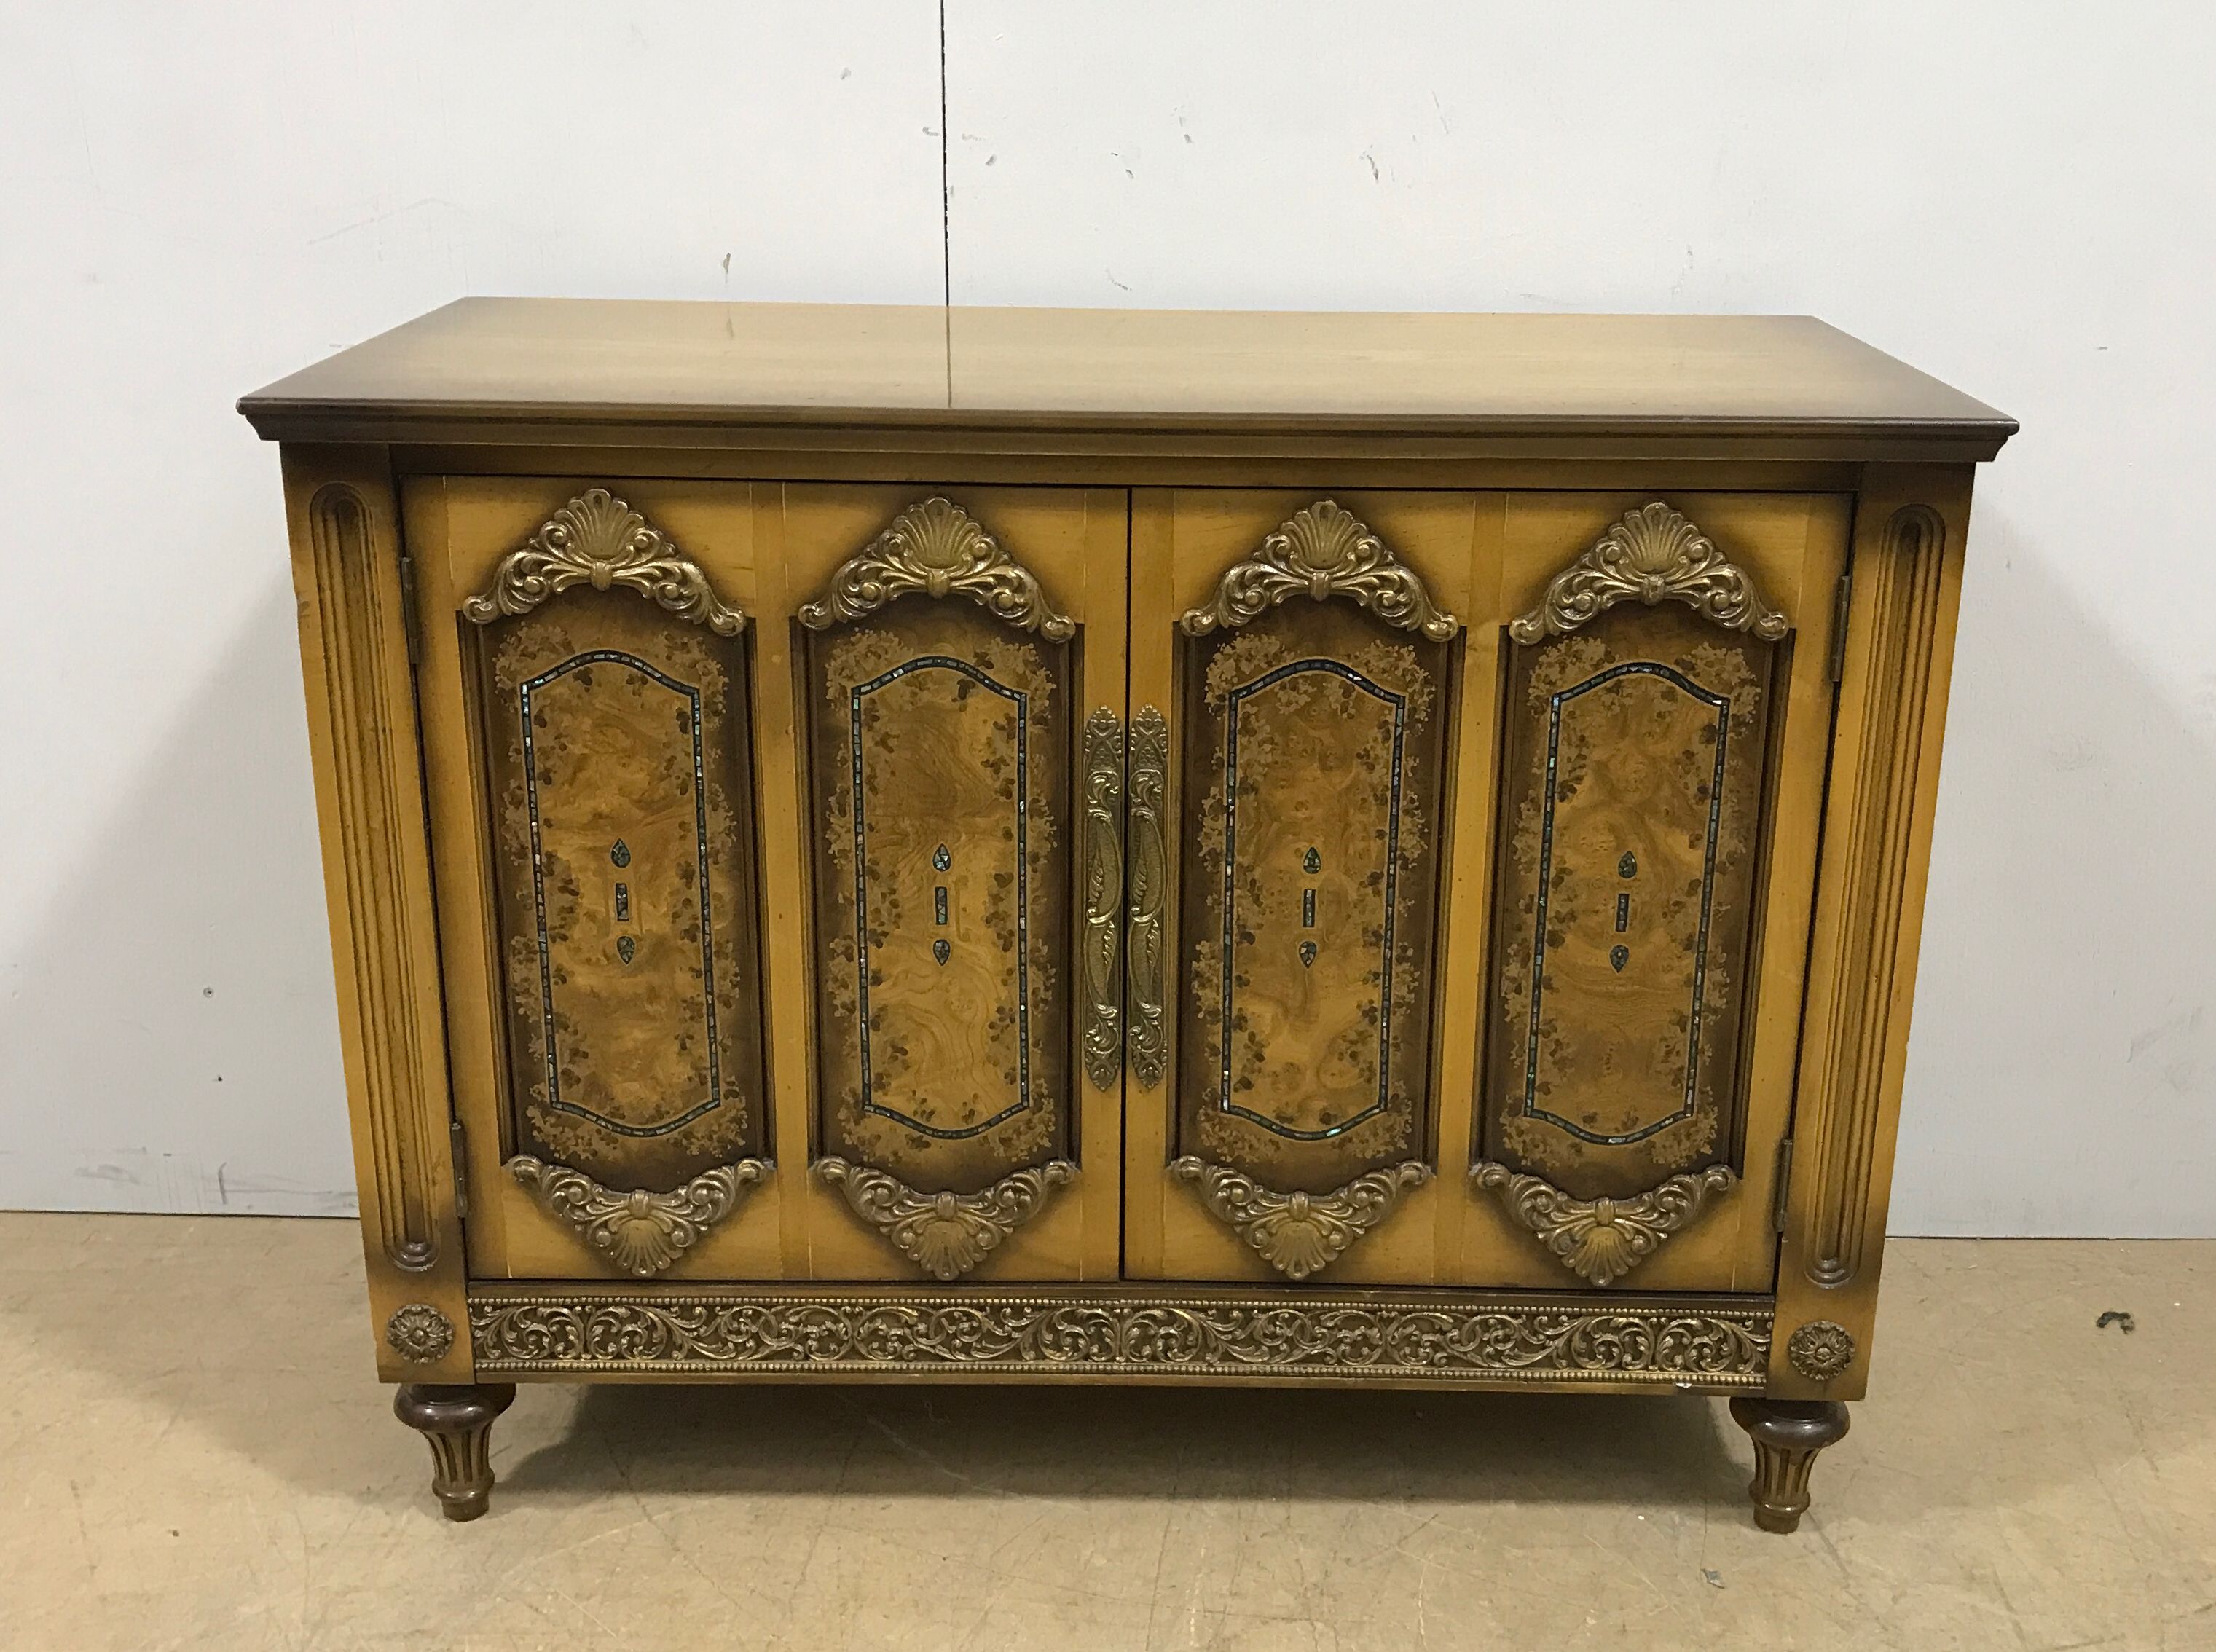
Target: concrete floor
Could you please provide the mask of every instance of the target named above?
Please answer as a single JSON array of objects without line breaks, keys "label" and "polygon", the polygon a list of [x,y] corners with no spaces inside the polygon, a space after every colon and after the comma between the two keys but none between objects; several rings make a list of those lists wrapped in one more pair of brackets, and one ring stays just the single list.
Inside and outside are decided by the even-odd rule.
[{"label": "concrete floor", "polygon": [[[1743,1500],[1751,1452],[1720,1403],[1694,1398],[1145,1390],[526,1387],[494,1434],[500,1485],[486,1520],[450,1526],[428,1495],[428,1457],[371,1379],[355,1228],[339,1222],[0,1214],[0,1646],[48,1649],[437,1648],[1149,1649],[1591,1648],[1945,1652],[1948,1648],[2216,1649],[2216,1244],[1904,1242],[1891,1251],[1874,1395],[1816,1471],[1816,1508],[1794,1538],[1757,1533]],[[2136,1315],[2135,1335],[2093,1324],[2112,1306]]]}]

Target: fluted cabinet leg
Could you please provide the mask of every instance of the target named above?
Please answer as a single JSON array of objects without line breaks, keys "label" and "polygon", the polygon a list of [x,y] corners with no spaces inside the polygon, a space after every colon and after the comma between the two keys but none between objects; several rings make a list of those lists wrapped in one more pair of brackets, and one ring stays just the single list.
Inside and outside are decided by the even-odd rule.
[{"label": "fluted cabinet leg", "polygon": [[1850,1425],[1845,1405],[1833,1401],[1806,1401],[1744,1397],[1733,1398],[1730,1408],[1734,1421],[1750,1434],[1755,1447],[1756,1467],[1749,1489],[1757,1525],[1768,1532],[1793,1532],[1810,1504],[1810,1478],[1817,1453],[1845,1436]]},{"label": "fluted cabinet leg", "polygon": [[510,1406],[517,1391],[512,1384],[441,1385],[409,1384],[398,1387],[394,1407],[397,1417],[427,1437],[434,1463],[432,1486],[448,1519],[460,1522],[475,1519],[485,1513],[495,1478],[489,1463],[489,1434],[494,1421]]}]

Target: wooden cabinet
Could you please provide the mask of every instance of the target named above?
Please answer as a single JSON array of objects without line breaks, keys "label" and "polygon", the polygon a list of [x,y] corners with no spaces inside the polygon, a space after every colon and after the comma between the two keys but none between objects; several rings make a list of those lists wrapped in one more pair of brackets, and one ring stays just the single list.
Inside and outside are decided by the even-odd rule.
[{"label": "wooden cabinet", "polygon": [[[1205,318],[952,313],[937,402],[859,347],[905,335],[914,312],[737,307],[717,332],[691,307],[512,303],[448,310],[248,399],[249,416],[283,441],[379,1365],[433,1443],[449,1513],[484,1506],[484,1434],[515,1378],[1086,1378],[1691,1388],[1732,1394],[1758,1446],[1757,1516],[1788,1528],[1865,1372],[1970,472],[2013,428],[1996,414],[1812,322],[1468,317],[1223,317],[1216,356]],[[1149,354],[1182,344],[1196,378],[1149,378]]]}]

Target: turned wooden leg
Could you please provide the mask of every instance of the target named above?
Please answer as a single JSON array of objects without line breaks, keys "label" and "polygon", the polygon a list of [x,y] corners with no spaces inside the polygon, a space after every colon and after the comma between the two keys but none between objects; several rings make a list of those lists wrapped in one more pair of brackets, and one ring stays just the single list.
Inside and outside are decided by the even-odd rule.
[{"label": "turned wooden leg", "polygon": [[1731,1400],[1731,1415],[1753,1440],[1757,1466],[1749,1487],[1757,1526],[1770,1532],[1791,1533],[1810,1504],[1809,1483],[1815,1458],[1821,1450],[1844,1437],[1850,1425],[1845,1405],[1835,1401],[1811,1401],[1743,1397]]},{"label": "turned wooden leg", "polygon": [[489,1441],[492,1423],[514,1401],[516,1387],[511,1384],[442,1385],[409,1384],[397,1388],[394,1408],[397,1417],[427,1437],[434,1463],[432,1486],[448,1519],[460,1522],[475,1519],[485,1513],[495,1477],[489,1464]]}]

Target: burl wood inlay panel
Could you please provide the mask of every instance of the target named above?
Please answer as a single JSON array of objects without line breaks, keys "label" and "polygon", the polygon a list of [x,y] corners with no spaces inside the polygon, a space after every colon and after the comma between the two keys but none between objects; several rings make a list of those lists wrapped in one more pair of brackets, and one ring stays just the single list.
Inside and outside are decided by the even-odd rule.
[{"label": "burl wood inlay panel", "polygon": [[1442,826],[1448,646],[1388,626],[1350,604],[1297,602],[1274,608],[1241,629],[1187,642],[1184,681],[1188,848],[1181,921],[1188,965],[1181,1002],[1179,1151],[1259,1173],[1283,1190],[1331,1191],[1362,1171],[1425,1155],[1438,853]]},{"label": "burl wood inlay panel", "polygon": [[1510,649],[1504,708],[1500,854],[1494,917],[1493,1023],[1485,1157],[1540,1176],[1578,1198],[1629,1197],[1689,1167],[1733,1158],[1738,1150],[1738,1077],[1777,646],[1720,628],[1686,608],[1622,606],[1569,636]]},{"label": "burl wood inlay panel", "polygon": [[912,600],[808,639],[809,746],[816,788],[815,833],[821,1121],[822,1151],[889,1170],[914,1186],[971,1192],[1012,1170],[1067,1151],[1071,1059],[1069,799],[1071,795],[1070,647],[1019,634],[972,604]]},{"label": "burl wood inlay panel", "polygon": [[744,642],[681,624],[628,591],[577,591],[541,611],[496,622],[479,640],[509,1053],[512,1127],[520,1151],[576,1168],[610,1186],[665,1188],[764,1148],[759,958]]}]

